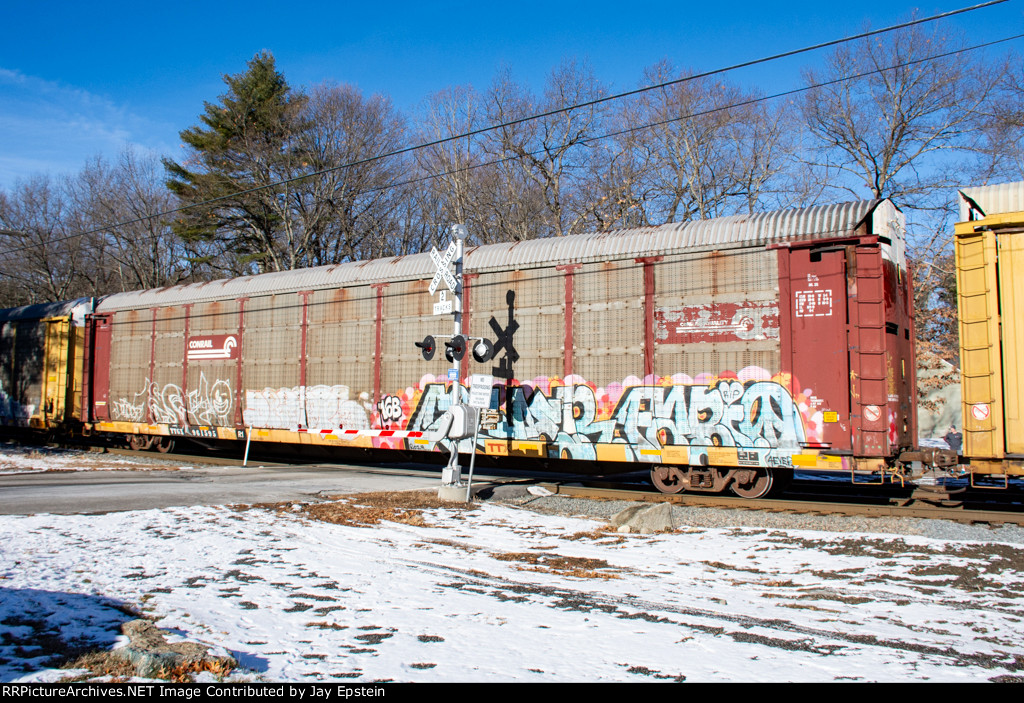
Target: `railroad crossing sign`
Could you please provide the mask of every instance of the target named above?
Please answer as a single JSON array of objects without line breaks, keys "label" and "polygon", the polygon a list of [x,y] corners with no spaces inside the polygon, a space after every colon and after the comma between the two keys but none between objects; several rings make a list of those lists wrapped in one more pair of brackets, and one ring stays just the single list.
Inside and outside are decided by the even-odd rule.
[{"label": "railroad crossing sign", "polygon": [[457,302],[457,298],[453,300],[447,299],[446,291],[442,290],[439,295],[439,302],[433,304],[433,315],[454,313],[455,309],[455,305]]},{"label": "railroad crossing sign", "polygon": [[458,249],[457,242],[454,238],[442,256],[435,247],[432,247],[430,255],[437,269],[436,273],[431,282],[429,289],[429,293],[433,295],[443,280],[449,290],[456,294],[457,282],[455,278],[448,269],[455,257]]}]

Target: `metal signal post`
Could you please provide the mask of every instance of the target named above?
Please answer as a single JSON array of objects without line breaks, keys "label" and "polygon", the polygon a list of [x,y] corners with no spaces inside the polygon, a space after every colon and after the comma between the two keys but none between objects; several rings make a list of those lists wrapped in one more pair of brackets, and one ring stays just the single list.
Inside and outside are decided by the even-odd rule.
[{"label": "metal signal post", "polygon": [[[462,488],[461,471],[459,464],[459,442],[466,437],[474,437],[474,456],[477,425],[477,408],[461,403],[458,362],[462,360],[472,344],[473,358],[479,362],[488,361],[493,354],[493,345],[484,338],[467,339],[463,334],[463,260],[466,229],[464,225],[456,224],[451,227],[452,238],[443,255],[433,246],[430,255],[437,269],[428,290],[432,296],[443,283],[447,290],[441,289],[438,302],[433,305],[434,315],[450,314],[454,316],[452,335],[436,335],[440,339],[449,338],[444,342],[446,359],[454,365],[448,372],[448,378],[451,383],[449,410],[443,414],[433,439],[436,443],[447,438],[451,443],[451,452],[448,464],[442,475],[442,486],[439,493],[443,498],[455,497],[446,493]],[[432,360],[437,345],[434,336],[427,336],[423,341],[416,343],[426,361]],[[450,273],[449,267],[454,262],[455,274]],[[453,297],[448,299],[449,291]]]}]

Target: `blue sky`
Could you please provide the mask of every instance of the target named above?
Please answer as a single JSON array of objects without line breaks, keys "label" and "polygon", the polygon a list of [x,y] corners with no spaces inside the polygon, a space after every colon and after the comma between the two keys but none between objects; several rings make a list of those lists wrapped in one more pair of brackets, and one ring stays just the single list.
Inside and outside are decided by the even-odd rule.
[{"label": "blue sky", "polygon": [[[538,88],[552,69],[564,59],[586,60],[614,92],[637,86],[643,68],[665,58],[698,71],[756,58],[907,19],[916,8],[922,16],[966,6],[969,0],[944,0],[942,4],[920,5],[867,0],[838,6],[801,0],[785,3],[727,2],[540,2],[525,0],[500,6],[457,2],[266,2],[262,0],[176,3],[104,2],[97,3],[8,0],[0,18],[0,189],[37,173],[59,174],[77,171],[91,156],[113,157],[127,145],[180,159],[179,131],[195,124],[205,101],[216,101],[224,89],[222,74],[243,72],[246,61],[262,49],[270,50],[293,87],[331,81],[353,83],[366,94],[387,93],[399,109],[411,113],[429,93],[459,83],[485,89],[500,66],[508,65],[517,79]],[[945,21],[978,42],[1019,33],[1024,27],[1024,0],[1012,1]],[[771,93],[800,85],[800,68],[821,62],[820,52],[733,74],[730,80]],[[1020,54],[1024,48],[1019,40],[1011,46]]]}]

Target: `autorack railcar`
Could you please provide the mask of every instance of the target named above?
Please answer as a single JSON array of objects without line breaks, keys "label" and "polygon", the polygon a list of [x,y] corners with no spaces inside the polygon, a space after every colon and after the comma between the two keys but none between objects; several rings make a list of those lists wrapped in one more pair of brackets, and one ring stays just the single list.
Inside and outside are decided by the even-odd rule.
[{"label": "autorack railcar", "polygon": [[85,316],[93,310],[94,299],[82,298],[71,301],[39,304],[0,310],[0,426],[11,428],[26,428],[36,431],[69,431],[82,417],[81,401],[84,378],[84,332]]},{"label": "autorack railcar", "polygon": [[1010,476],[1024,475],[1024,376],[1024,242],[1024,181],[960,190],[961,222],[955,226],[955,248],[960,340],[964,442],[963,453],[972,478],[979,475],[999,475],[1005,484]]},{"label": "autorack railcar", "polygon": [[731,489],[741,496],[763,496],[796,468],[841,471],[900,472],[900,455],[916,445],[913,310],[905,258],[902,214],[888,199],[467,248],[464,263],[464,333],[496,340],[498,356],[485,364],[423,359],[415,342],[450,328],[450,318],[434,316],[428,286],[435,269],[427,253],[113,295],[101,300],[88,320],[88,366],[81,418],[86,428],[166,448],[176,435],[215,440],[371,447],[423,451],[439,449],[430,436],[450,402],[450,378],[463,385],[469,373],[493,374],[492,404],[501,420],[462,447],[489,455],[592,460],[610,468],[646,463],[660,491]]}]

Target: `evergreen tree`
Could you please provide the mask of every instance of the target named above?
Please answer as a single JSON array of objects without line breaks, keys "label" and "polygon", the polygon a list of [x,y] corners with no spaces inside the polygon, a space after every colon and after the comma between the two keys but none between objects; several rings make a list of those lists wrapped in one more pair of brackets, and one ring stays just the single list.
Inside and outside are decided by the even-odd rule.
[{"label": "evergreen tree", "polygon": [[176,233],[202,249],[208,262],[233,274],[238,274],[295,268],[304,258],[295,248],[286,186],[266,187],[294,176],[304,165],[297,138],[305,127],[302,116],[306,95],[291,90],[270,52],[261,52],[249,61],[245,73],[223,76],[228,89],[218,103],[204,103],[204,111],[199,118],[201,123],[179,133],[189,152],[183,165],[167,158],[163,161],[169,177],[167,185],[183,204],[200,204],[183,212],[175,225]]}]

